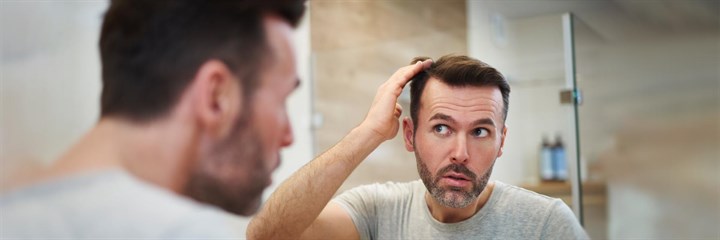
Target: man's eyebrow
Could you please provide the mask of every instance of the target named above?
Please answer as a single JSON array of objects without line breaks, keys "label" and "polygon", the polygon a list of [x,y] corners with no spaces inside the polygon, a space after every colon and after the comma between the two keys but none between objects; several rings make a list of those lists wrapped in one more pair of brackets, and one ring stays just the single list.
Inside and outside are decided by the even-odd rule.
[{"label": "man's eyebrow", "polygon": [[438,119],[439,120],[444,120],[453,123],[457,122],[450,116],[442,113],[437,113],[433,115],[429,120],[430,121]]},{"label": "man's eyebrow", "polygon": [[480,119],[473,122],[473,125],[490,125],[494,127],[495,126],[495,122],[492,119],[488,118],[482,118],[484,119]]},{"label": "man's eyebrow", "polygon": [[[452,123],[456,123],[456,120],[451,117],[451,116],[441,113],[437,113],[434,115],[429,119],[430,121],[435,120],[442,120],[447,121]],[[475,121],[471,124],[474,126],[475,125],[490,125],[494,127],[495,123],[492,119],[488,118],[484,118]]]}]

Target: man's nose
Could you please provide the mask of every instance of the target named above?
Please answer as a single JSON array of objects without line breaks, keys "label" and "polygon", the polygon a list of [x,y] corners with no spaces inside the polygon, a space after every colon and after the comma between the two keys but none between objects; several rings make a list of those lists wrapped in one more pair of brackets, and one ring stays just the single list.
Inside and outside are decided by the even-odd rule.
[{"label": "man's nose", "polygon": [[468,161],[469,157],[469,155],[467,143],[467,137],[459,133],[455,139],[454,148],[451,154],[451,160],[453,163],[464,164]]}]

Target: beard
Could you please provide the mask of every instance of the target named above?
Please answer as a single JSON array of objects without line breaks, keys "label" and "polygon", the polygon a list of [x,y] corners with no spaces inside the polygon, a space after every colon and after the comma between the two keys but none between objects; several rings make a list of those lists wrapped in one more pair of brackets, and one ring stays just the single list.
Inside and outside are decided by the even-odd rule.
[{"label": "beard", "polygon": [[[494,164],[478,179],[476,174],[469,170],[466,166],[458,164],[451,164],[437,171],[437,173],[433,176],[430,172],[427,166],[419,155],[416,147],[415,150],[416,160],[420,177],[430,194],[437,202],[446,207],[455,208],[463,208],[468,207],[471,203],[477,199],[480,194],[486,187],[490,177]],[[463,174],[469,178],[472,184],[471,189],[467,190],[455,187],[444,187],[439,185],[443,175],[449,172],[454,172]]]},{"label": "beard", "polygon": [[241,113],[242,118],[237,121],[230,135],[219,143],[211,147],[210,151],[204,156],[202,156],[191,171],[189,179],[185,187],[185,193],[197,201],[217,206],[229,212],[244,216],[253,215],[259,208],[263,191],[270,182],[270,173],[266,169],[263,152],[263,147],[259,140],[259,135],[249,120],[251,111]]}]

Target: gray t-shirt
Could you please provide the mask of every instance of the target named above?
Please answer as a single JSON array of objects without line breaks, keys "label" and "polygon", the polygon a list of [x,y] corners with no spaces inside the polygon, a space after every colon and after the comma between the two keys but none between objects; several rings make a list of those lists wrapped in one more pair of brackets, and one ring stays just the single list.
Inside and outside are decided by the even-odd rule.
[{"label": "gray t-shirt", "polygon": [[448,224],[439,222],[431,216],[425,198],[426,188],[420,180],[406,183],[391,183],[366,185],[349,190],[333,200],[341,205],[350,215],[362,239],[585,239],[589,238],[569,208],[561,200],[549,197],[497,181],[489,200],[474,216],[461,222]]},{"label": "gray t-shirt", "polygon": [[143,182],[120,170],[111,170],[78,175],[23,188],[0,195],[0,239],[180,239],[236,239],[244,237],[242,229],[234,224],[240,220],[216,208],[201,204],[179,196],[164,189]]}]

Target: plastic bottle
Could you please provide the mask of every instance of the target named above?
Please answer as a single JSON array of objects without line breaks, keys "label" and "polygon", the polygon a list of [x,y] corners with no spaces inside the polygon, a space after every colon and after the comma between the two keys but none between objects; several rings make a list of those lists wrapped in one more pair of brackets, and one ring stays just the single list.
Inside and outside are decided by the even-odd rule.
[{"label": "plastic bottle", "polygon": [[556,137],[556,141],[552,148],[552,161],[553,171],[555,175],[554,178],[556,180],[563,181],[567,180],[568,175],[566,155],[566,152],[560,135],[558,134]]},{"label": "plastic bottle", "polygon": [[547,136],[543,136],[541,145],[540,154],[540,177],[542,181],[550,181],[555,178],[555,174],[553,164],[552,149],[552,145],[548,140]]}]

